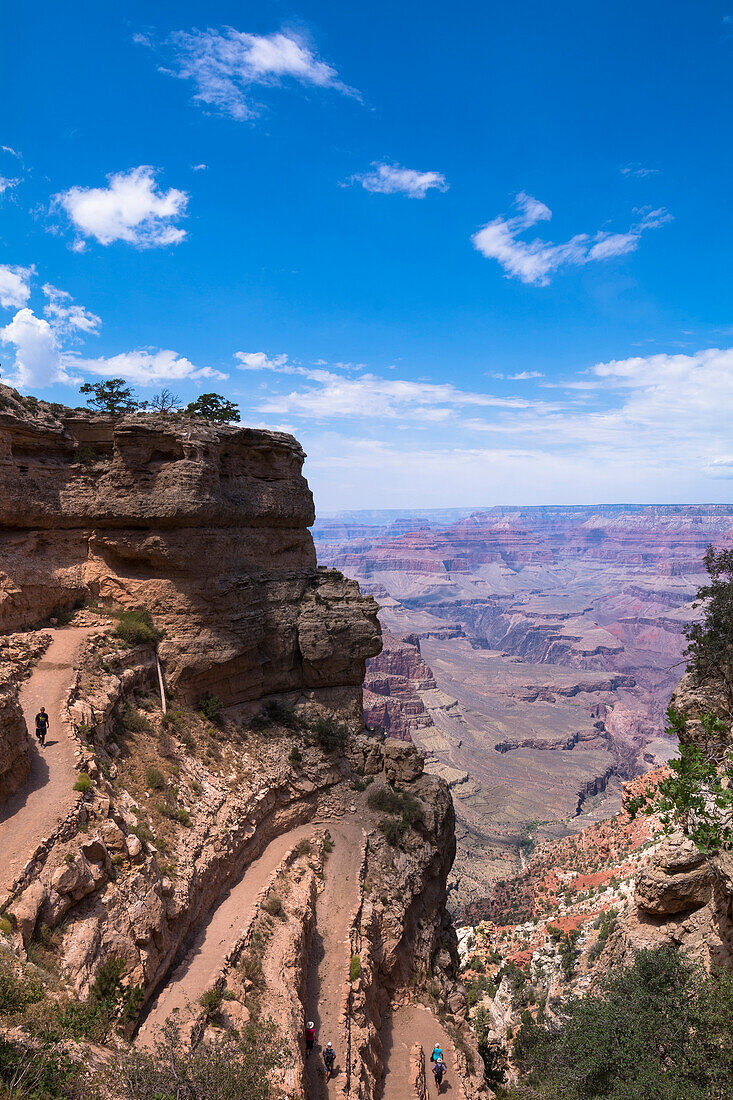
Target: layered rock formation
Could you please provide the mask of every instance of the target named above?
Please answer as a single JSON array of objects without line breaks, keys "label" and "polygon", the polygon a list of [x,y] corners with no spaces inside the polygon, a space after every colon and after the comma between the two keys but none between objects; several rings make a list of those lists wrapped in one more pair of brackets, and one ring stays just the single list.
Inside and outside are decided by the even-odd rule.
[{"label": "layered rock formation", "polygon": [[362,523],[319,522],[313,530],[320,561],[343,568],[377,598],[383,628],[398,637],[413,633],[420,640],[421,656],[435,677],[436,690],[415,689],[431,724],[408,722],[389,694],[379,701],[367,696],[375,722],[403,737],[406,729],[428,757],[428,768],[451,783],[457,810],[460,843],[453,883],[456,908],[490,894],[492,882],[519,868],[518,847],[524,823],[535,821],[541,838],[558,837],[618,812],[623,782],[669,759],[674,745],[663,735],[664,711],[678,676],[686,643],[683,628],[697,614],[692,604],[703,573],[702,557],[709,541],[723,546],[733,535],[733,507],[722,506],[497,508],[446,522],[447,516],[409,518],[400,528],[391,517],[365,516]]},{"label": "layered rock formation", "polygon": [[[377,1100],[384,1070],[383,1020],[394,1005],[423,998],[453,1038],[456,1100],[485,1097],[476,1044],[466,1026],[464,997],[456,976],[455,937],[446,912],[447,878],[455,852],[454,809],[447,785],[426,773],[416,747],[365,732],[360,698],[365,661],[381,648],[375,602],[333,569],[318,569],[309,532],[313,503],[300,471],[304,453],[289,435],[138,415],[114,422],[21,399],[3,388],[0,404],[0,630],[20,627],[83,601],[85,651],[67,666],[71,691],[54,728],[72,727],[78,793],[56,828],[18,861],[16,879],[0,902],[4,931],[18,956],[32,948],[37,965],[58,975],[48,997],[87,997],[110,967],[123,974],[117,1018],[128,1039],[143,1019],[137,1043],[145,1044],[174,1006],[186,1040],[258,1019],[263,993],[292,1054],[280,1084],[295,1098],[315,1095],[299,1042],[305,1014],[315,1010],[334,1033],[344,1069],[344,1094],[359,1100]],[[129,648],[115,632],[115,616],[124,608],[146,608],[163,635],[157,647],[168,686],[167,712],[161,705],[154,647]],[[200,696],[211,691],[227,706],[222,717],[202,714]],[[219,990],[220,1013],[208,1011]]]},{"label": "layered rock formation", "polygon": [[383,645],[381,653],[367,662],[364,686],[364,711],[366,724],[370,727],[379,727],[391,737],[401,740],[412,741],[412,731],[433,725],[432,719],[428,713],[419,692],[435,689],[437,685],[431,670],[421,657],[419,636],[409,634],[399,639],[383,630]]},{"label": "layered rock formation", "polygon": [[301,472],[304,454],[296,440],[284,434],[145,415],[112,420],[37,403],[30,410],[6,386],[0,391],[0,631],[17,629],[85,599],[129,607],[146,606],[165,635],[158,650],[170,686],[190,700],[209,690],[229,705],[256,702],[267,696],[308,694],[360,721],[363,662],[380,648],[375,602],[360,596],[357,586],[333,571],[318,569],[308,525],[314,520],[313,500]]}]

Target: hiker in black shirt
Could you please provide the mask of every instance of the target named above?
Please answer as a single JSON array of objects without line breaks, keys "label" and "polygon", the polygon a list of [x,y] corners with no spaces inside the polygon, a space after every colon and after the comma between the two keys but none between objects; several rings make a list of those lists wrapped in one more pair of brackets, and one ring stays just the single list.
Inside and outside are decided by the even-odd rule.
[{"label": "hiker in black shirt", "polygon": [[49,717],[43,706],[42,706],[35,719],[36,733],[37,738],[41,746],[45,746],[45,739],[48,731]]}]

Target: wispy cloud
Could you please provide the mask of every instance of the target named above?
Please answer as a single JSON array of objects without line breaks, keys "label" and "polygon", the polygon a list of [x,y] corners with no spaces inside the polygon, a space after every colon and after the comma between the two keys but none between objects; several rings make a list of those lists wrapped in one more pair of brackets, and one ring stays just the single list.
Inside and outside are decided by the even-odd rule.
[{"label": "wispy cloud", "polygon": [[98,333],[101,323],[101,318],[84,307],[74,303],[71,294],[48,283],[43,286],[42,290],[48,301],[44,309],[44,314],[53,324],[57,332],[75,335],[89,335]]},{"label": "wispy cloud", "polygon": [[536,238],[528,242],[517,238],[521,233],[553,217],[550,210],[544,203],[521,191],[514,200],[518,213],[511,218],[497,217],[472,236],[474,247],[486,257],[497,260],[504,269],[508,277],[515,277],[530,285],[545,286],[550,283],[552,274],[562,267],[579,266],[628,254],[637,248],[642,235],[648,229],[657,228],[671,220],[671,216],[665,209],[638,211],[639,220],[624,233],[601,230],[592,235],[580,234],[561,244],[556,244]]},{"label": "wispy cloud", "polygon": [[359,183],[367,191],[384,194],[403,194],[410,198],[423,199],[431,188],[444,193],[450,188],[444,175],[436,171],[421,171],[405,168],[399,165],[380,162],[372,162],[370,171],[350,177],[346,184]]},{"label": "wispy cloud", "polygon": [[628,177],[645,178],[659,174],[659,169],[650,168],[637,164],[631,164],[623,167],[620,170],[623,175]]},{"label": "wispy cloud", "polygon": [[148,165],[135,168],[108,176],[108,187],[88,187],[76,186],[54,196],[53,206],[65,211],[77,233],[76,250],[81,252],[85,247],[84,238],[91,238],[106,246],[118,240],[140,248],[162,247],[179,244],[187,234],[176,223],[184,216],[188,199],[186,192],[173,188],[163,192],[157,188],[155,170]]},{"label": "wispy cloud", "polygon": [[[163,47],[167,60],[163,70],[178,78],[191,81],[194,87],[194,101],[222,112],[237,120],[251,119],[260,113],[260,107],[252,98],[252,88],[279,86],[288,80],[307,86],[330,89],[344,95],[360,99],[359,93],[341,80],[336,69],[318,57],[310,45],[299,32],[282,31],[267,35],[258,35],[239,31],[231,27],[219,29],[180,31],[170,36]],[[138,40],[149,46],[149,40],[138,35]]]},{"label": "wispy cloud", "polygon": [[0,264],[0,306],[6,309],[19,308],[25,305],[30,297],[31,289],[30,285],[35,268]]}]

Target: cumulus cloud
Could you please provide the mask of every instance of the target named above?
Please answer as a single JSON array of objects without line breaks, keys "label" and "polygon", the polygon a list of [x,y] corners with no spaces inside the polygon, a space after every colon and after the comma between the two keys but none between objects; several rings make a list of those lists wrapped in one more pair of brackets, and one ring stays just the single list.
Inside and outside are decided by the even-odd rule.
[{"label": "cumulus cloud", "polygon": [[63,332],[71,334],[96,334],[101,326],[101,318],[81,306],[74,303],[71,294],[47,283],[43,286],[42,290],[48,301],[44,309],[44,314],[51,322],[57,332]]},{"label": "cumulus cloud", "polygon": [[186,193],[174,188],[164,191],[157,189],[154,168],[143,165],[128,171],[108,175],[108,187],[74,187],[54,197],[54,205],[65,211],[74,227],[81,236],[76,243],[77,250],[84,250],[83,237],[91,237],[105,246],[117,241],[123,241],[140,248],[159,247],[178,244],[186,237],[185,231],[175,224],[185,213],[188,197]]},{"label": "cumulus cloud", "polygon": [[423,172],[402,167],[397,164],[373,162],[369,172],[352,176],[349,183],[359,183],[367,191],[384,194],[403,194],[410,198],[422,199],[431,188],[444,192],[450,188],[443,174],[436,171]]},{"label": "cumulus cloud", "polygon": [[166,71],[181,79],[190,80],[195,88],[194,100],[224,113],[237,120],[249,119],[259,114],[259,106],[251,100],[251,89],[256,86],[280,86],[288,79],[307,86],[331,89],[345,95],[359,98],[359,93],[341,81],[335,68],[319,58],[300,33],[282,31],[268,35],[256,35],[226,27],[219,30],[177,32],[170,37],[166,44],[171,54]]},{"label": "cumulus cloud", "polygon": [[41,388],[57,382],[72,383],[75,379],[69,372],[54,329],[47,320],[37,317],[32,310],[26,307],[18,311],[12,321],[0,330],[0,341],[15,348],[15,375],[11,378],[12,383],[22,389],[33,387]]},{"label": "cumulus cloud", "polygon": [[7,309],[23,307],[30,297],[30,281],[34,273],[34,267],[13,266],[0,264],[0,306]]},{"label": "cumulus cloud", "polygon": [[122,377],[131,382],[141,385],[152,385],[160,382],[208,379],[226,379],[228,375],[209,367],[198,368],[191,361],[172,350],[154,349],[141,349],[129,352],[125,352],[108,358],[78,360],[77,364],[84,372],[107,377]]},{"label": "cumulus cloud", "polygon": [[288,354],[280,354],[273,356],[269,356],[264,352],[236,352],[235,357],[238,361],[239,369],[249,371],[259,371],[263,370],[289,374],[296,373],[296,368],[288,363]]},{"label": "cumulus cloud", "polygon": [[521,233],[552,217],[551,209],[523,191],[515,199],[516,215],[509,218],[497,217],[471,236],[474,247],[486,257],[497,260],[504,269],[508,277],[516,277],[526,284],[544,286],[549,284],[553,273],[563,267],[584,265],[588,263],[606,260],[632,252],[637,248],[644,231],[662,226],[672,218],[665,209],[639,211],[639,219],[626,233],[615,233],[599,230],[594,235],[580,234],[561,244],[556,244],[537,238],[528,242],[517,238]]}]

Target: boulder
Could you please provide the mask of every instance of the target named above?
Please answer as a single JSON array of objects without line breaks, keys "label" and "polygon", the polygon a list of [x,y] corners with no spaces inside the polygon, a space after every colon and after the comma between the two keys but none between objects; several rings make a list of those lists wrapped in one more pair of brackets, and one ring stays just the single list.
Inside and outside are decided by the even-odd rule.
[{"label": "boulder", "polygon": [[710,899],[712,887],[713,873],[707,857],[699,851],[692,841],[680,834],[675,834],[663,846],[648,866],[642,869],[637,877],[635,897],[637,906],[646,913],[657,916],[669,915],[693,910],[704,906]]}]

